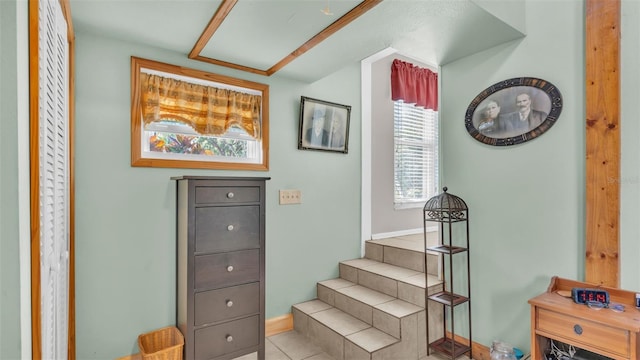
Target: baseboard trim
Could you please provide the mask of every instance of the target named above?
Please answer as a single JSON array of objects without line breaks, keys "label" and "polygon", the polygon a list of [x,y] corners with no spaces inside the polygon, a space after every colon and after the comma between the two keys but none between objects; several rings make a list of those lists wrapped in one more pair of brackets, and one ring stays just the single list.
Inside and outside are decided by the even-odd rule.
[{"label": "baseboard trim", "polygon": [[398,231],[372,234],[371,237],[372,240],[376,240],[394,237],[395,237],[418,234],[422,234],[424,230],[423,228],[416,228],[418,229],[414,229]]},{"label": "baseboard trim", "polygon": [[[293,330],[293,315],[291,313],[268,319],[265,322],[265,337],[267,337],[291,330]],[[141,360],[141,355],[139,353],[128,355],[115,359],[117,360]]]},{"label": "baseboard trim", "polygon": [[293,315],[290,313],[284,315],[268,319],[265,322],[265,336],[267,337],[288,331],[293,330]]},{"label": "baseboard trim", "polygon": [[[473,359],[478,360],[490,360],[490,349],[484,345],[474,342],[473,341],[471,346],[473,355]],[[469,339],[456,335],[456,340],[465,345],[469,346]],[[447,330],[447,337],[451,337],[451,333]]]}]

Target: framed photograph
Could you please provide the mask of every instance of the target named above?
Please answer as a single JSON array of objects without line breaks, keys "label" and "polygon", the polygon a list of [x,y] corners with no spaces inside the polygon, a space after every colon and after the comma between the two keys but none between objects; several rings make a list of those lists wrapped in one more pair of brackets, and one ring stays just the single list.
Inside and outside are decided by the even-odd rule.
[{"label": "framed photograph", "polygon": [[351,106],[338,104],[330,102],[302,96],[300,105],[299,126],[298,149],[305,150],[313,150],[337,152],[346,154],[348,151],[349,127]]},{"label": "framed photograph", "polygon": [[536,138],[544,133],[552,127],[558,119],[562,109],[563,100],[559,90],[551,83],[541,79],[526,77],[521,77],[501,81],[489,87],[476,96],[468,106],[465,116],[465,126],[469,134],[475,139],[486,144],[496,146],[507,146],[523,143]]}]

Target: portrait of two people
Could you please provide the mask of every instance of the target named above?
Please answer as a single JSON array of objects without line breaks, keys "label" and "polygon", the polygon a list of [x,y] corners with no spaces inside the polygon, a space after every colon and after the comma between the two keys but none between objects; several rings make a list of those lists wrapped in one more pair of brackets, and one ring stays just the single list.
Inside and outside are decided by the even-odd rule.
[{"label": "portrait of two people", "polygon": [[304,122],[303,128],[305,128],[302,145],[306,147],[341,151],[345,150],[346,140],[346,127],[347,111],[322,104],[313,104],[313,109],[309,113]]},{"label": "portrait of two people", "polygon": [[480,133],[486,136],[494,138],[505,138],[512,137],[524,134],[536,128],[544,122],[550,110],[551,106],[549,99],[541,90],[528,87],[515,87],[495,94],[481,103],[474,113],[476,127]]}]

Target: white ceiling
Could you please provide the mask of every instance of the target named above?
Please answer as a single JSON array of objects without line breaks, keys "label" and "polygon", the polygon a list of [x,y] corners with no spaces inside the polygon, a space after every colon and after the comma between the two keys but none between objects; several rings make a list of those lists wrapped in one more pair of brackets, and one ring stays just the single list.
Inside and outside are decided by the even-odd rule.
[{"label": "white ceiling", "polygon": [[[520,31],[503,21],[480,5],[481,0],[385,0],[285,66],[271,76],[283,76],[309,82],[319,79],[347,65],[361,60],[390,47],[404,55],[434,66],[442,65],[468,55],[523,36]],[[202,56],[266,71],[361,2],[351,0],[239,0],[200,53]],[[121,40],[153,45],[188,55],[191,51],[221,3],[220,0],[70,0],[72,18],[75,31],[96,33]],[[504,2],[503,11],[514,1],[494,0]],[[328,6],[333,15],[326,15],[321,11]]]}]

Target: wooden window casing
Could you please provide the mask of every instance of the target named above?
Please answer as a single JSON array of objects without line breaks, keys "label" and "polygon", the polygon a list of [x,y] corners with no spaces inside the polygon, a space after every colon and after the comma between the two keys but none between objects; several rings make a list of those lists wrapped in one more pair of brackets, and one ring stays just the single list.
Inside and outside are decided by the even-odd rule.
[{"label": "wooden window casing", "polygon": [[[135,57],[131,57],[131,166],[138,167],[183,168],[229,170],[247,170],[264,171],[268,170],[269,148],[269,89],[268,85],[206,72]],[[158,159],[143,157],[141,140],[144,130],[141,118],[140,102],[141,94],[140,86],[141,82],[140,75],[142,69],[147,69],[175,75],[184,78],[190,78],[228,85],[234,87],[249,89],[260,92],[262,97],[261,112],[261,137],[260,141],[262,152],[262,163],[201,161],[195,160],[169,159]]]}]

